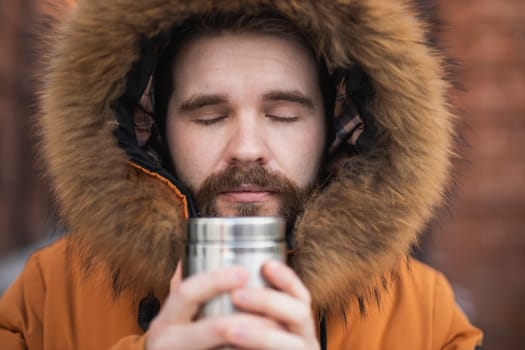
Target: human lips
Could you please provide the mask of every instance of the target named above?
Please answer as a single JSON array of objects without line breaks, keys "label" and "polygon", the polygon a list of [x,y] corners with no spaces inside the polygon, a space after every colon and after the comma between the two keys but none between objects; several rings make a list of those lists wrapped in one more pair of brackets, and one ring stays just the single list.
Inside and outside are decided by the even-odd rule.
[{"label": "human lips", "polygon": [[274,193],[271,189],[265,188],[257,185],[247,184],[240,185],[241,186],[223,191],[219,193],[219,196],[223,197],[225,200],[233,202],[262,202],[270,199]]}]

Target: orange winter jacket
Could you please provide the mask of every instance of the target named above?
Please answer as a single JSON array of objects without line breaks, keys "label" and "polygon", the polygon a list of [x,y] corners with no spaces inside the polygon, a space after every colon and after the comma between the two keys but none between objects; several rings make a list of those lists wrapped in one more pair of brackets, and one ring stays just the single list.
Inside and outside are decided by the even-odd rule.
[{"label": "orange winter jacket", "polygon": [[[73,349],[77,350],[100,349],[143,349],[145,336],[137,323],[137,303],[125,294],[113,301],[110,289],[104,288],[97,272],[84,279],[74,263],[66,259],[64,239],[35,253],[29,260],[23,273],[0,300],[0,348],[14,350],[22,349],[41,350]],[[369,305],[364,316],[360,314],[357,303],[351,304],[344,321],[342,314],[331,314],[326,317],[328,350],[405,350],[409,349],[426,350],[474,350],[481,341],[481,332],[470,324],[455,302],[450,286],[440,273],[412,259],[407,266],[403,264],[398,276],[383,296],[380,306]]]}]

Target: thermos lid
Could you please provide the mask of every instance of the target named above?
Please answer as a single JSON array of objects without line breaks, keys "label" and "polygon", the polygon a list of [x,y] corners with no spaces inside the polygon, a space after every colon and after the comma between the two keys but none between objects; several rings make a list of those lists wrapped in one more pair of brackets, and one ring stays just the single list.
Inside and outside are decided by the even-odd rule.
[{"label": "thermos lid", "polygon": [[278,217],[202,217],[189,219],[188,242],[207,241],[259,241],[274,240],[279,241],[285,239],[286,223],[284,218]]}]

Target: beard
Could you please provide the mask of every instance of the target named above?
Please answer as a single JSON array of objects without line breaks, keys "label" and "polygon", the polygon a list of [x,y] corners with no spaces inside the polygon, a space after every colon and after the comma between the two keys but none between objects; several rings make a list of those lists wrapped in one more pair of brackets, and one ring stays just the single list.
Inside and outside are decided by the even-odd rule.
[{"label": "beard", "polygon": [[[198,209],[199,215],[211,217],[224,215],[218,211],[216,204],[218,195],[232,190],[248,184],[258,186],[263,190],[271,193],[279,197],[279,207],[276,213],[270,214],[284,217],[289,225],[293,223],[298,215],[302,212],[304,204],[313,191],[313,186],[311,185],[301,188],[292,181],[283,175],[270,172],[260,165],[255,165],[248,167],[244,167],[237,165],[233,165],[222,171],[214,173],[207,177],[199,188],[193,191],[195,203]],[[256,216],[267,215],[263,211],[263,204],[259,202],[242,202],[233,204],[234,212],[236,216]]]}]

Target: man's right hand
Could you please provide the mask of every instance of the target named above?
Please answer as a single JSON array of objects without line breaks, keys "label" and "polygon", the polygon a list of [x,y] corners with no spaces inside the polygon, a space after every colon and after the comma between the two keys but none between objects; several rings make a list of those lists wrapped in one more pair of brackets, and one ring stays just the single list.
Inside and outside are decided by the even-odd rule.
[{"label": "man's right hand", "polygon": [[160,312],[152,322],[146,336],[146,350],[175,349],[193,350],[202,349],[208,349],[228,344],[228,338],[232,335],[227,332],[233,327],[243,326],[263,328],[277,328],[281,327],[278,323],[268,319],[245,313],[241,313],[204,319],[195,321],[195,317],[203,304],[213,298],[223,293],[229,293],[236,289],[244,287],[249,279],[248,271],[240,267],[231,267],[198,274],[182,280],[182,272],[180,263],[170,283],[170,292]]}]

